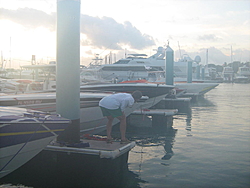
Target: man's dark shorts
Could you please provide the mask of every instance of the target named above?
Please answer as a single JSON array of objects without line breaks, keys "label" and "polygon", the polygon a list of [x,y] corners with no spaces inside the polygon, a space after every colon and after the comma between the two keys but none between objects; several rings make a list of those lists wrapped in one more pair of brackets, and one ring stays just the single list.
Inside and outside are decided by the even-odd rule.
[{"label": "man's dark shorts", "polygon": [[120,108],[116,109],[108,109],[100,106],[100,107],[102,111],[103,116],[111,116],[115,118],[123,115],[123,114]]}]

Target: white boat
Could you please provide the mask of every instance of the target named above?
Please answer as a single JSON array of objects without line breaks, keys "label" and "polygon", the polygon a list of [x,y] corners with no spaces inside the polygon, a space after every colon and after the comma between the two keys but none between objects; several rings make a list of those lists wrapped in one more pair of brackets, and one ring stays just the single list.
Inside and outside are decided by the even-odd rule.
[{"label": "white boat", "polygon": [[226,66],[228,67],[224,67],[222,73],[223,78],[224,82],[232,82],[234,77],[234,72],[232,67]]},{"label": "white boat", "polygon": [[[175,90],[180,92],[182,93],[178,95],[181,96],[201,96],[205,94],[219,85],[218,83],[201,83],[203,82],[191,83],[182,82],[178,83],[179,82],[175,83],[174,82],[174,86]],[[120,82],[124,84],[127,83],[154,83],[160,85],[165,85],[164,81],[162,80],[166,78],[161,78],[163,79],[157,79],[153,82],[152,82],[145,80],[138,80],[128,81]]]},{"label": "white boat", "polygon": [[176,88],[186,90],[186,94],[185,92],[184,96],[188,96],[197,95],[201,96],[205,94],[219,85],[218,83],[176,83],[175,86]]},{"label": "white boat", "polygon": [[237,75],[241,76],[250,77],[250,68],[246,66],[242,66],[244,67],[239,67],[239,69],[237,73]]},{"label": "white boat", "polygon": [[[150,89],[152,92],[150,96],[145,96],[138,102],[134,104],[132,108],[128,108],[124,111],[126,116],[130,115],[134,110],[138,109],[142,109],[149,108],[156,104],[160,101],[167,95],[170,90],[174,88],[173,86],[163,86],[159,87],[155,84],[139,84],[141,85],[133,84],[130,85],[129,90],[125,90],[118,84],[114,84],[116,89],[110,92],[105,92],[103,89],[100,93],[101,88],[90,88],[95,92],[80,92],[80,128],[81,132],[88,133],[97,133],[102,131],[106,129],[106,125],[107,119],[101,115],[102,113],[98,105],[100,100],[104,97],[110,95],[114,93],[114,91],[119,92],[132,92],[136,90],[140,90],[143,94],[147,94]],[[8,95],[0,96],[0,104],[3,106],[14,106],[47,112],[56,112],[56,92],[50,92],[48,93],[38,93],[26,94]],[[107,89],[112,85],[101,85]],[[165,92],[156,92],[158,91],[162,91],[162,87],[165,87]],[[118,123],[119,121],[115,119],[113,123],[114,124]]]},{"label": "white boat", "polygon": [[12,107],[0,107],[0,178],[1,178],[12,172],[27,162],[31,159],[41,151],[61,132],[70,124],[70,120],[61,117],[56,114],[52,115],[37,111],[22,108]]},{"label": "white boat", "polygon": [[250,81],[250,68],[245,66],[241,67],[239,67],[239,69],[233,81],[235,83],[249,83]]},{"label": "white boat", "polygon": [[0,79],[0,87],[1,85],[0,91],[6,93],[17,93],[32,92],[41,91],[43,88],[43,82],[36,81],[29,79]]},{"label": "white boat", "polygon": [[245,76],[239,76],[237,74],[233,80],[234,83],[249,83],[250,82],[250,78],[249,78]]},{"label": "white boat", "polygon": [[90,85],[86,85],[80,86],[80,90],[83,91],[100,91],[105,92],[103,91],[116,92],[124,92],[131,93],[136,90],[138,90],[142,92],[143,96],[147,96],[151,98],[154,97],[163,95],[163,96],[168,94],[170,90],[174,88],[174,86],[169,85],[165,85],[153,83],[143,83],[135,82],[131,82],[129,83],[125,83],[111,84],[113,83],[107,84],[102,84]]},{"label": "white boat", "polygon": [[[111,80],[117,78],[119,82],[120,81],[124,81],[128,79],[133,80],[147,78],[147,71],[161,71],[165,70],[165,53],[166,49],[162,47],[158,47],[157,52],[153,55],[147,58],[147,54],[128,54],[131,56],[119,60],[113,64],[102,64],[95,68],[98,71],[102,78]],[[196,60],[201,59],[196,57],[193,61],[189,56],[185,54],[182,58],[182,59],[176,62],[174,62],[174,73],[176,77],[183,77],[187,78],[187,73],[188,61],[197,62]],[[194,77],[196,75],[195,70],[198,64],[194,63],[192,65],[193,73]]]}]

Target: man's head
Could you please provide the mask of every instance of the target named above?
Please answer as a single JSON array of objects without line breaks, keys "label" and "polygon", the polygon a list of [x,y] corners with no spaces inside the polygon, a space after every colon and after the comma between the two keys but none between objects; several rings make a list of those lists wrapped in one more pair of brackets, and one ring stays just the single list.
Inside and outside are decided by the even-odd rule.
[{"label": "man's head", "polygon": [[135,101],[138,101],[140,98],[141,100],[142,94],[140,91],[137,90],[132,93],[132,97],[133,97]]}]

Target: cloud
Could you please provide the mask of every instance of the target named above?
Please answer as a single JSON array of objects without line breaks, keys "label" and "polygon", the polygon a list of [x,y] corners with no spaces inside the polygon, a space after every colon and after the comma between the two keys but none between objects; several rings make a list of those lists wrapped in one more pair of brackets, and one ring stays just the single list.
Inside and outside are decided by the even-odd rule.
[{"label": "cloud", "polygon": [[[97,17],[93,17],[86,15],[81,15],[81,33],[85,34],[88,38],[81,41],[81,45],[93,46],[98,48],[121,49],[123,45],[128,45],[132,48],[138,50],[146,48],[155,44],[154,39],[150,36],[142,33],[128,21],[122,24],[117,22],[112,18],[108,17],[103,17],[101,18]],[[21,25],[29,29],[34,29],[38,27],[43,27],[47,28],[52,31],[55,31],[56,25],[56,13],[48,14],[42,11],[30,8],[20,8],[16,10],[12,10],[0,8],[1,15],[0,19],[6,19]]]},{"label": "cloud", "polygon": [[56,30],[55,29],[56,18],[56,14],[55,13],[51,14],[48,14],[42,11],[34,9],[28,8],[21,8],[16,10],[12,10],[1,8],[0,9],[1,15],[0,19],[4,19],[9,20],[18,24],[22,25],[27,28],[32,29],[39,27],[43,27],[47,28],[52,31]]},{"label": "cloud", "polygon": [[81,24],[81,32],[87,36],[87,40],[82,41],[82,45],[94,45],[100,48],[104,48],[109,47],[110,49],[114,49],[118,50],[123,48],[120,47],[123,45],[129,45],[131,48],[139,50],[155,44],[153,38],[148,35],[142,33],[135,27],[129,22],[125,22],[124,24],[117,23],[113,18],[107,17],[100,18],[98,17],[93,17],[86,15],[82,15]]},{"label": "cloud", "polygon": [[198,37],[198,40],[211,41],[218,41],[219,39],[216,35],[212,34],[207,34],[209,35],[203,35]]},{"label": "cloud", "polygon": [[[212,64],[221,65],[225,63],[225,62],[230,63],[231,63],[231,58],[230,54],[228,55],[226,55],[220,50],[215,47],[210,47],[208,48],[202,48],[198,50],[200,51],[194,52],[188,52],[182,49],[181,48],[181,52],[178,50],[175,51],[174,55],[176,60],[180,59],[180,52],[183,56],[183,54],[187,54],[190,58],[194,60],[196,56],[200,56],[201,58],[201,64],[205,65],[206,63],[206,58],[208,54],[208,64]],[[246,50],[235,50],[233,53],[232,61],[236,61],[245,62],[249,61],[250,57],[250,51]]]}]

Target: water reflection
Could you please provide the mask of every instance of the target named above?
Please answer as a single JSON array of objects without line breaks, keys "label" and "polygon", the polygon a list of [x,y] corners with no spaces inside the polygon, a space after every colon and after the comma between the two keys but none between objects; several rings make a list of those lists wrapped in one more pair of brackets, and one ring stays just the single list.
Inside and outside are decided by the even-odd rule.
[{"label": "water reflection", "polygon": [[187,114],[186,123],[187,136],[192,136],[192,132],[190,131],[192,131],[191,126],[192,115],[192,111],[191,111]]},{"label": "water reflection", "polygon": [[202,107],[215,106],[215,104],[211,101],[207,99],[204,97],[199,97],[196,101],[192,102],[191,105],[193,107]]},{"label": "water reflection", "polygon": [[122,179],[119,185],[116,185],[117,188],[140,188],[140,183],[146,183],[148,182],[143,180],[139,177],[141,176],[136,174],[132,171],[130,171],[127,169],[126,171],[125,169],[122,175]]},{"label": "water reflection", "polygon": [[[140,128],[136,127],[132,128],[129,129],[133,131],[129,131],[127,135],[128,136],[130,140],[132,140],[136,141],[136,145],[142,147],[142,148],[149,147],[163,146],[163,147],[165,151],[165,155],[160,158],[163,160],[169,160],[174,154],[173,150],[173,146],[175,141],[175,137],[177,130],[171,126],[161,125],[163,126],[154,126],[146,128]],[[169,118],[168,124],[174,125],[173,124],[173,118]],[[141,154],[143,153],[141,150]]]},{"label": "water reflection", "polygon": [[[130,151],[129,158],[129,162],[128,166],[134,171],[128,171],[123,173],[122,178],[124,183],[124,187],[140,187],[140,184],[148,183],[144,180],[140,178],[145,174],[150,173],[145,169],[151,169],[151,167],[147,167],[148,165],[151,166],[150,160],[158,160],[160,165],[165,166],[169,166],[169,162],[174,156],[174,149],[175,139],[178,129],[174,128],[174,124],[175,118],[169,118],[165,125],[153,125],[151,117],[144,117],[141,120],[133,121],[133,125],[128,123],[127,131],[126,135],[129,140],[136,142],[136,147]],[[184,115],[176,116],[182,118],[184,127],[186,121],[186,130],[188,131],[187,135],[191,135],[191,125],[192,115],[191,110],[188,114]],[[112,137],[115,139],[119,139],[120,135],[119,129],[119,125],[116,125],[112,131]],[[156,150],[160,149],[158,153],[153,155],[154,147]],[[134,122],[139,122],[141,121],[140,125]]]}]

